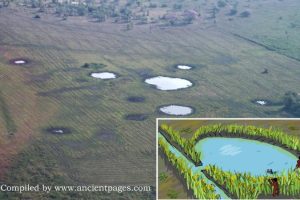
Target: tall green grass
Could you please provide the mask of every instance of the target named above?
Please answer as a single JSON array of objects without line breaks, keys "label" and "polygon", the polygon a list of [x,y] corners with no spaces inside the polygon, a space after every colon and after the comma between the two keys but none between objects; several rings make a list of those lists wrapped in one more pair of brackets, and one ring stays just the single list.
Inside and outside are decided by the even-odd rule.
[{"label": "tall green grass", "polygon": [[[205,167],[206,173],[211,177],[212,177],[214,181],[226,188],[229,192],[235,196],[240,199],[257,199],[260,194],[268,195],[272,194],[272,188],[270,182],[269,184],[269,179],[274,177],[274,175],[262,176],[253,176],[249,173],[239,173],[227,171],[224,171],[220,168],[213,165],[209,165]],[[280,194],[288,196],[294,196],[300,195],[300,178],[298,174],[294,171],[291,170],[287,172],[275,176],[278,180]]]},{"label": "tall green grass", "polygon": [[196,146],[191,141],[185,138],[181,137],[179,132],[173,129],[169,126],[165,124],[162,124],[160,127],[164,132],[165,133],[171,138],[171,140],[180,146],[184,152],[186,154],[196,163],[200,163],[200,160],[201,154],[195,150],[194,146]]},{"label": "tall green grass", "polygon": [[178,158],[175,154],[170,151],[167,142],[166,142],[161,138],[158,140],[159,146],[162,150],[171,164],[175,167],[184,178],[186,182],[187,188],[192,190],[196,198],[201,199],[220,199],[220,195],[215,193],[215,189],[213,185],[211,184],[207,184],[202,178],[201,180],[200,174],[194,173],[183,158]]},{"label": "tall green grass", "polygon": [[273,128],[272,127],[268,128],[262,128],[254,126],[246,126],[234,124],[228,125],[216,124],[214,125],[202,126],[198,129],[196,131],[194,135],[190,140],[191,143],[195,145],[195,144],[200,136],[205,135],[211,133],[230,133],[235,134],[238,136],[261,136],[266,138],[271,139],[290,148],[294,150],[300,151],[300,141],[298,137],[288,135],[281,131]]}]

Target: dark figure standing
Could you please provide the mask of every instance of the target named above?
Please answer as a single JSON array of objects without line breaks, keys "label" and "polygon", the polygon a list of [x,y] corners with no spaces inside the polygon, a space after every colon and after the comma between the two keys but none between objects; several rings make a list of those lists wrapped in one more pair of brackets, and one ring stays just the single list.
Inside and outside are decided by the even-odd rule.
[{"label": "dark figure standing", "polygon": [[299,155],[295,169],[296,173],[299,174],[300,174],[300,157]]},{"label": "dark figure standing", "polygon": [[299,155],[298,159],[295,169],[296,171],[298,169],[299,171],[300,167],[300,157]]},{"label": "dark figure standing", "polygon": [[268,74],[268,69],[265,68],[263,72],[260,73],[264,74]]},{"label": "dark figure standing", "polygon": [[269,181],[273,189],[273,195],[272,193],[273,197],[280,195],[279,194],[279,186],[277,178],[271,178],[273,179],[269,179]]}]

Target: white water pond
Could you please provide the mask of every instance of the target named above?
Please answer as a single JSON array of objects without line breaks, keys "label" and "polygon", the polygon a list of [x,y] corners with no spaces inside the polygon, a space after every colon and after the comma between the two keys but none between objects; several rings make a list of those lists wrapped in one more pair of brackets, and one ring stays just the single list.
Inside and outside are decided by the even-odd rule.
[{"label": "white water pond", "polygon": [[91,73],[90,76],[94,78],[103,79],[112,79],[116,78],[116,74],[115,74],[111,72],[93,72],[95,73]]},{"label": "white water pond", "polygon": [[257,100],[256,103],[260,105],[266,105],[267,103],[267,101],[263,100]]},{"label": "white water pond", "polygon": [[187,106],[173,105],[166,105],[168,106],[163,106],[159,108],[160,111],[166,114],[171,115],[188,115],[192,113],[193,111],[193,109],[192,108]]},{"label": "white water pond", "polygon": [[158,77],[154,77],[146,79],[145,82],[152,85],[155,85],[157,89],[162,90],[174,90],[191,87],[193,84],[189,80],[178,78],[171,77],[157,76]]},{"label": "white water pond", "polygon": [[14,63],[15,64],[19,65],[26,64],[26,61],[24,60],[15,60]]},{"label": "white water pond", "polygon": [[184,70],[188,70],[192,69],[192,67],[187,65],[177,65],[177,68],[180,69]]}]

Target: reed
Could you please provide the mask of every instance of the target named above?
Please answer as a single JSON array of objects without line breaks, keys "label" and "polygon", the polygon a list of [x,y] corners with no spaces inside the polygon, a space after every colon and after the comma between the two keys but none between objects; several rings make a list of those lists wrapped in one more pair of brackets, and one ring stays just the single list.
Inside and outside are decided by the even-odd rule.
[{"label": "reed", "polygon": [[198,129],[195,132],[193,136],[190,140],[190,143],[195,144],[198,140],[199,137],[210,133],[228,133],[235,134],[238,136],[261,136],[266,138],[271,139],[290,148],[294,150],[300,151],[300,141],[298,137],[288,135],[281,131],[273,128],[272,127],[268,128],[262,128],[254,126],[248,126],[233,124],[229,125],[215,124],[214,125],[202,126]]},{"label": "reed", "polygon": [[[240,199],[257,199],[260,194],[267,195],[272,194],[272,188],[270,183],[268,179],[276,177],[273,175],[257,176],[253,176],[249,173],[241,173],[226,171],[224,171],[220,168],[213,165],[209,165],[205,167],[205,172],[217,183],[224,186],[228,192]],[[287,171],[283,173],[275,175],[278,180],[280,194],[287,196],[300,196],[300,179],[296,172],[292,170]]]},{"label": "reed", "polygon": [[215,193],[215,189],[213,185],[211,184],[207,184],[204,179],[202,179],[200,174],[198,173],[193,173],[192,169],[184,159],[185,158],[178,158],[175,154],[171,152],[168,145],[166,141],[165,141],[161,138],[159,138],[159,146],[169,161],[179,172],[184,178],[185,179],[187,188],[192,190],[195,197],[199,199],[220,199],[220,195]]},{"label": "reed", "polygon": [[190,156],[191,159],[196,163],[200,163],[201,153],[196,151],[194,147],[195,147],[195,144],[191,141],[187,139],[180,136],[180,132],[179,132],[175,130],[171,127],[165,124],[163,124],[159,127],[164,131],[164,133],[168,134],[169,138],[171,138],[172,142],[173,142],[179,145],[182,149],[186,155]]}]

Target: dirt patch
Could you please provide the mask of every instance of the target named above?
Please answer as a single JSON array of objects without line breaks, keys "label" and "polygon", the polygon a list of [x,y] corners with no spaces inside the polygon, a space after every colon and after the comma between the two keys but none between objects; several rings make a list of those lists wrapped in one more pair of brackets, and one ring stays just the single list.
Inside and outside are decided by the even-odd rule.
[{"label": "dirt patch", "polygon": [[108,129],[106,130],[102,130],[97,133],[96,137],[102,141],[113,141],[117,139],[117,134],[112,130]]},{"label": "dirt patch", "polygon": [[131,96],[127,98],[127,100],[128,102],[139,103],[145,102],[145,97],[139,96]]},{"label": "dirt patch", "polygon": [[50,127],[44,130],[47,130],[45,131],[49,133],[58,135],[69,134],[71,133],[71,129],[64,127]]},{"label": "dirt patch", "polygon": [[153,76],[153,71],[154,70],[150,69],[144,68],[146,69],[139,69],[134,71],[138,74],[138,75],[144,79],[145,79],[149,78]]},{"label": "dirt patch", "polygon": [[214,59],[214,63],[218,65],[229,65],[233,64],[237,62],[237,59],[229,55],[224,54],[220,54],[215,58]]},{"label": "dirt patch", "polygon": [[51,77],[51,74],[49,73],[43,73],[45,74],[35,75],[30,75],[29,77],[30,79],[31,80],[26,83],[44,83],[48,81]]},{"label": "dirt patch", "polygon": [[146,114],[129,114],[124,117],[126,120],[140,121],[143,121],[147,119],[148,117],[148,115]]},{"label": "dirt patch", "polygon": [[89,86],[85,86],[73,87],[64,87],[60,88],[47,91],[43,92],[38,92],[37,94],[38,96],[49,97],[56,97],[64,93],[74,91],[86,89],[89,90],[93,90],[100,89],[97,86],[93,85]]},{"label": "dirt patch", "polygon": [[81,68],[90,69],[95,69],[95,70],[104,68],[105,66],[106,68],[106,65],[101,63],[86,63],[82,65]]}]

